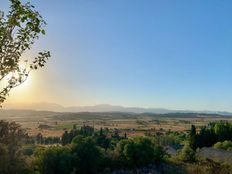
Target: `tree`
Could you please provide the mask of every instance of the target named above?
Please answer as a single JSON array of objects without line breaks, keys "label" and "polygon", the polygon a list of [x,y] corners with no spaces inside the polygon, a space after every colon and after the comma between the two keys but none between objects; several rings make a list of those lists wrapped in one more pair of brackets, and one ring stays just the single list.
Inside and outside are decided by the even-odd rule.
[{"label": "tree", "polygon": [[189,144],[191,148],[195,150],[197,148],[196,145],[196,128],[193,124],[191,127],[190,133],[190,137]]},{"label": "tree", "polygon": [[40,34],[45,34],[44,28],[46,24],[42,17],[34,8],[34,6],[29,3],[23,4],[18,0],[9,0],[11,5],[8,14],[6,14],[3,12],[0,13],[0,82],[1,86],[0,93],[0,105],[4,102],[11,89],[16,87],[23,83],[27,78],[31,70],[35,70],[39,67],[43,67],[50,56],[50,51],[39,52],[37,57],[35,57],[33,61],[29,61],[29,59],[23,59],[22,56],[26,51],[30,50],[35,41],[35,40],[39,38]]},{"label": "tree", "polygon": [[99,148],[91,137],[84,137],[78,136],[74,138],[72,144],[72,154],[74,155],[74,159],[75,169],[76,173],[87,174],[92,174],[97,173],[97,172],[99,169],[99,163],[101,162],[102,154]]},{"label": "tree", "polygon": [[6,173],[8,172],[9,164],[8,165],[9,160],[7,147],[6,145],[1,143],[0,146],[0,156],[1,154],[0,159],[0,173]]},{"label": "tree", "polygon": [[214,131],[217,137],[218,141],[231,140],[232,140],[232,125],[227,122],[220,121],[220,122],[215,123],[214,127]]},{"label": "tree", "polygon": [[72,173],[73,169],[72,161],[72,157],[71,152],[69,147],[65,146],[59,147],[61,146],[53,146],[49,147],[44,150],[43,149],[36,152],[36,161],[35,163],[37,164],[39,172],[42,174],[68,174]]},{"label": "tree", "polygon": [[151,140],[150,138],[142,137],[137,137],[134,139],[135,147],[135,151],[136,149],[134,156],[136,159],[136,166],[144,166],[149,164],[153,162],[154,162],[155,157],[154,159],[155,152],[154,149],[154,145]]},{"label": "tree", "polygon": [[62,136],[61,141],[62,145],[65,145],[69,143],[69,134],[67,130],[66,130]]},{"label": "tree", "polygon": [[156,164],[160,164],[161,161],[163,161],[164,157],[167,153],[165,151],[162,146],[158,145],[155,145],[154,150],[154,159]]},{"label": "tree", "polygon": [[80,130],[80,134],[84,136],[92,136],[94,133],[94,127],[89,126],[87,125],[83,125]]},{"label": "tree", "polygon": [[121,164],[123,167],[132,167],[130,168],[145,166],[154,162],[158,163],[162,160],[165,153],[161,146],[154,144],[150,138],[141,137],[137,137],[133,139],[124,139],[119,142],[115,150],[116,155],[118,159],[117,158],[120,167]]},{"label": "tree", "polygon": [[100,131],[100,135],[95,138],[96,140],[96,144],[104,149],[106,153],[107,150],[110,146],[110,141],[109,137],[108,139],[106,135],[102,134],[101,135],[101,131]]},{"label": "tree", "polygon": [[43,144],[43,135],[40,133],[38,133],[36,137],[36,140],[37,144]]},{"label": "tree", "polygon": [[227,151],[232,151],[232,142],[227,140],[223,142],[218,142],[215,144],[214,144],[213,148],[220,149],[229,150]]},{"label": "tree", "polygon": [[25,132],[21,129],[20,125],[19,125],[14,122],[12,122],[0,121],[0,169],[0,173],[10,173],[14,174],[17,173],[21,173],[25,166],[25,160],[23,159],[22,150],[22,143],[26,136]]},{"label": "tree", "polygon": [[196,154],[194,150],[190,147],[188,143],[186,143],[179,153],[178,155],[179,159],[185,162],[191,162],[196,160]]}]

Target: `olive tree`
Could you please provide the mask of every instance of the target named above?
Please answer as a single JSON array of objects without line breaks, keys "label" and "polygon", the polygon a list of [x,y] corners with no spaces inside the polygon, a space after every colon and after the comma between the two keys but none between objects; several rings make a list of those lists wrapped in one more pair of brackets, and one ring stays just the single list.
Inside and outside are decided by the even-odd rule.
[{"label": "olive tree", "polygon": [[39,12],[35,10],[35,7],[28,2],[23,4],[20,0],[10,0],[10,10],[6,13],[2,11],[0,13],[0,105],[5,101],[7,96],[11,90],[21,84],[27,79],[29,74],[31,70],[35,70],[40,67],[43,67],[50,56],[50,52],[48,51],[39,52],[38,55],[33,58],[22,58],[26,51],[30,50],[32,46],[41,34],[45,34],[44,28],[46,24]]}]

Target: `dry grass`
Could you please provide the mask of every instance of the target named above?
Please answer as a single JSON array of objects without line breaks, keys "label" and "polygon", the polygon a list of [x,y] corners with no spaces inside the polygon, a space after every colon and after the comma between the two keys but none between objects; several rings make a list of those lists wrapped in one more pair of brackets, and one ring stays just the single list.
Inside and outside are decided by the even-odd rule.
[{"label": "dry grass", "polygon": [[[26,129],[30,135],[35,135],[40,132],[45,136],[61,136],[65,129],[71,129],[74,123],[80,128],[83,124],[93,126],[97,129],[103,128],[114,129],[121,129],[122,134],[126,132],[128,136],[142,136],[148,130],[161,130],[168,131],[166,130],[177,131],[184,131],[189,130],[192,124],[199,126],[207,125],[210,122],[222,119],[222,118],[215,118],[212,117],[208,118],[184,118],[150,117],[146,115],[138,116],[130,115],[123,116],[126,114],[104,113],[97,113],[95,118],[93,114],[87,113],[81,113],[76,115],[74,114],[69,114],[45,112],[29,113],[25,114],[16,112],[12,114],[9,113],[1,115],[1,119],[4,119],[10,121],[14,121],[22,125],[22,127]],[[40,124],[47,125],[51,128],[48,129],[40,129],[38,128]],[[228,118],[223,118],[228,120],[232,122],[232,118],[226,117]]]}]

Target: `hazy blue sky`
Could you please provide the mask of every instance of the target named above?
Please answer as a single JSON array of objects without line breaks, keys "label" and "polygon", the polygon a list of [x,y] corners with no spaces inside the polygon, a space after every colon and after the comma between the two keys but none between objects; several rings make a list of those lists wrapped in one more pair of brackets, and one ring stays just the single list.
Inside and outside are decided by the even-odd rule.
[{"label": "hazy blue sky", "polygon": [[[232,111],[232,1],[204,0],[194,0],[190,1],[178,0],[99,0],[90,1],[84,0],[33,0],[32,2],[41,13],[47,22],[47,35],[38,42],[34,50],[47,49],[51,51],[52,57],[46,68],[33,74],[28,83],[14,92],[10,97],[9,101],[28,101],[33,102],[44,101],[67,105],[91,105],[104,103],[128,106],[159,107],[178,109],[194,109],[199,110],[203,109]],[[7,0],[0,0],[0,6],[3,10],[7,7]]]}]

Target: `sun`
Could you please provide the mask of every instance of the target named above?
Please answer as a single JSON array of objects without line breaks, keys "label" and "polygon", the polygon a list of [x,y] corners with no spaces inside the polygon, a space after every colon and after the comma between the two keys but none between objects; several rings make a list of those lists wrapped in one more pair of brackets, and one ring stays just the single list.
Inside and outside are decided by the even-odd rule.
[{"label": "sun", "polygon": [[28,76],[29,72],[26,67],[25,65],[20,64],[18,67],[18,69],[8,73],[2,80],[1,83],[1,89],[3,89],[8,86],[11,85],[14,87],[21,88],[25,88],[28,84]]}]

